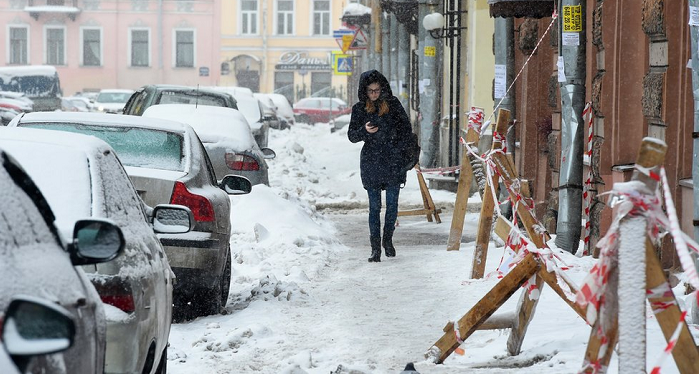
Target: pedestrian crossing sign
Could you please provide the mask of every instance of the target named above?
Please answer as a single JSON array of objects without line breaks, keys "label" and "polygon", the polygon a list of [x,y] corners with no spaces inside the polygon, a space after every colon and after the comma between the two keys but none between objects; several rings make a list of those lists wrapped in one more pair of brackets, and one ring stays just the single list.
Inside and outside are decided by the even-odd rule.
[{"label": "pedestrian crossing sign", "polygon": [[352,74],[353,62],[351,55],[333,53],[333,70],[335,75],[346,75],[348,76]]}]

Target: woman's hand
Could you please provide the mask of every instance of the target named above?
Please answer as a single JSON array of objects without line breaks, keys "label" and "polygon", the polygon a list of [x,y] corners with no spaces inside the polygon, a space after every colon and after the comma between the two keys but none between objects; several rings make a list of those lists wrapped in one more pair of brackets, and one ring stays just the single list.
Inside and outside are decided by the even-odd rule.
[{"label": "woman's hand", "polygon": [[377,132],[378,130],[378,126],[373,125],[370,121],[365,124],[365,128],[368,133],[372,134]]}]

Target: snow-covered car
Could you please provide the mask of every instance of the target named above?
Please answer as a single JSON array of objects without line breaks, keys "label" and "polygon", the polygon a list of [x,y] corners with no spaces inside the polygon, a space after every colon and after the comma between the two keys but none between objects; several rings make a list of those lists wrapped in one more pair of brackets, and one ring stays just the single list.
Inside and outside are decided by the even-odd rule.
[{"label": "snow-covered car", "polygon": [[76,325],[74,317],[64,308],[46,299],[21,295],[13,297],[0,321],[0,343],[0,366],[5,374],[18,374],[38,371],[47,368],[39,368],[34,365],[40,365],[36,356],[62,352],[73,346],[76,333]]},{"label": "snow-covered car", "polygon": [[31,113],[17,119],[9,126],[32,127],[77,132],[97,137],[105,141],[115,149],[142,200],[149,206],[171,203],[189,207],[194,215],[194,225],[191,232],[184,234],[160,234],[159,238],[165,249],[169,263],[177,277],[174,290],[175,318],[180,319],[192,315],[205,315],[218,313],[227,302],[230,285],[230,201],[227,194],[242,194],[251,192],[251,185],[247,179],[231,175],[223,176],[218,184],[210,159],[194,129],[186,124],[147,117],[93,113]]},{"label": "snow-covered car", "polygon": [[341,115],[351,113],[351,108],[342,100],[338,98],[320,97],[308,97],[300,100],[293,105],[293,112],[298,122],[313,124],[317,122],[329,122],[334,118]]},{"label": "snow-covered car", "polygon": [[0,125],[6,126],[8,124],[20,113],[16,111],[11,109],[5,108],[0,107]]},{"label": "snow-covered car", "polygon": [[292,106],[284,95],[275,93],[268,94],[260,93],[253,94],[257,97],[265,97],[269,99],[273,104],[276,110],[276,114],[280,121],[281,128],[286,128],[295,124],[294,112]]},{"label": "snow-covered car", "polygon": [[351,115],[350,114],[347,114],[336,117],[333,121],[331,129],[331,132],[339,131],[340,130],[346,126],[348,126],[351,119]]},{"label": "snow-covered car", "polygon": [[102,89],[95,100],[94,105],[97,109],[97,111],[107,113],[122,113],[125,105],[134,92],[133,90],[125,89]]},{"label": "snow-covered car", "polygon": [[246,88],[238,87],[227,87],[215,86],[208,89],[227,93],[231,95],[236,99],[237,105],[237,109],[243,114],[249,125],[253,136],[259,147],[263,148],[268,146],[269,134],[269,128],[274,127],[273,118],[269,113],[265,113],[265,109],[263,105],[258,99],[253,96],[252,91]]},{"label": "snow-covered car", "polygon": [[[106,338],[105,331],[106,327],[105,310],[98,294],[79,265],[89,265],[113,260],[122,250],[124,244],[121,229],[105,220],[79,220],[71,225],[69,236],[61,236],[54,223],[54,214],[45,197],[19,163],[2,148],[0,152],[0,189],[2,196],[0,207],[0,272],[5,286],[0,288],[0,310],[5,310],[18,294],[43,298],[66,309],[75,320],[77,327],[73,346],[61,353],[38,357],[32,363],[38,371],[57,373],[103,373]],[[90,217],[88,213],[75,211],[77,217]],[[6,134],[16,129],[3,128],[1,134]],[[0,328],[5,334],[9,331],[7,325]],[[64,244],[64,238],[73,238],[68,244]],[[5,372],[4,366],[0,365],[0,371]],[[7,345],[9,340],[2,339]]]},{"label": "snow-covered car", "polygon": [[[0,128],[0,146],[19,161],[34,180],[56,215],[56,226],[63,236],[70,235],[77,220],[83,217],[114,222],[124,233],[125,247],[123,253],[110,262],[82,267],[103,302],[107,319],[107,341],[104,369],[110,373],[164,373],[167,365],[166,353],[172,314],[172,287],[175,279],[162,246],[154,232],[183,233],[189,231],[192,223],[190,210],[182,206],[155,206],[149,214],[138,196],[115,152],[107,143],[95,137],[51,130],[12,128]],[[50,116],[63,113],[42,113]]]},{"label": "snow-covered car", "polygon": [[254,185],[259,184],[269,185],[268,168],[266,160],[276,157],[276,153],[268,148],[260,148],[253,137],[245,117],[236,109],[218,107],[170,104],[149,107],[142,116],[178,121],[192,126],[201,140],[212,163],[214,172],[218,180],[229,174],[244,176]]},{"label": "snow-covered car", "polygon": [[33,111],[33,103],[27,103],[26,101],[17,99],[4,97],[0,97],[0,108],[5,108],[14,110],[18,112],[29,112]]},{"label": "snow-covered car", "polygon": [[87,112],[95,111],[94,104],[90,100],[90,99],[84,96],[71,96],[69,97],[63,97],[63,99],[70,101],[74,106],[79,109],[76,111]]},{"label": "snow-covered car", "polygon": [[123,114],[141,116],[147,108],[153,105],[164,104],[186,104],[229,107],[229,108],[238,109],[236,99],[229,93],[204,88],[185,86],[161,84],[154,85],[146,85],[139,88],[129,99],[124,109]]}]

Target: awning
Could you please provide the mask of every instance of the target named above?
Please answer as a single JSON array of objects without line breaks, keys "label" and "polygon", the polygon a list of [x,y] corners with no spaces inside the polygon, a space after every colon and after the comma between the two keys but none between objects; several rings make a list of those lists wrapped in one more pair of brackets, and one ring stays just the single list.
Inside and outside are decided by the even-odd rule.
[{"label": "awning", "polygon": [[490,5],[490,16],[492,17],[539,18],[550,17],[554,10],[554,0],[488,0],[488,4]]}]

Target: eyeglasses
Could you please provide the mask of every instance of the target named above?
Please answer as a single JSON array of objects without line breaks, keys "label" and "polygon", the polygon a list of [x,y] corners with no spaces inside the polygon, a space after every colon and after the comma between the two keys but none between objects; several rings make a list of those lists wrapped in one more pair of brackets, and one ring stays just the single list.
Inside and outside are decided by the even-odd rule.
[{"label": "eyeglasses", "polygon": [[367,89],[367,92],[370,94],[379,94],[383,91],[382,90],[381,88],[377,89]]}]

